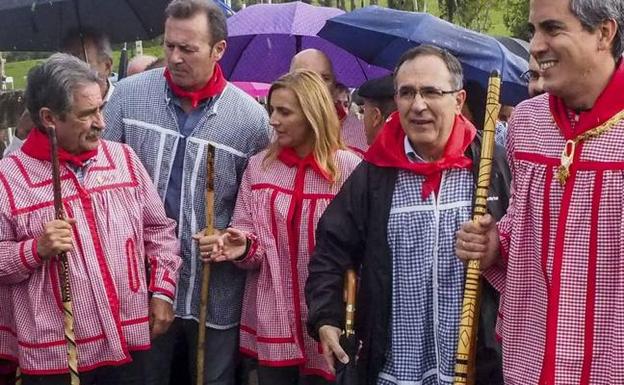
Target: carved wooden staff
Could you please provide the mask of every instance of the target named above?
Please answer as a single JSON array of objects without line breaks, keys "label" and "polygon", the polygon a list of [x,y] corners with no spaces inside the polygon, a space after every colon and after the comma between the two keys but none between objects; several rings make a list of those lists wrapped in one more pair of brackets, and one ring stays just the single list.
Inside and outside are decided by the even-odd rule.
[{"label": "carved wooden staff", "polygon": [[[474,384],[475,360],[475,344],[478,325],[480,285],[480,260],[473,260],[468,263],[462,310],[459,329],[459,337],[456,360],[454,385]],[[498,71],[493,71],[489,79],[486,106],[486,113],[483,134],[477,185],[475,196],[475,202],[473,210],[473,222],[477,222],[481,217],[487,213],[487,201],[494,154],[496,122],[500,108],[499,98],[500,94],[501,81]]]},{"label": "carved wooden staff", "polygon": [[[197,385],[203,385],[205,356],[206,326],[208,307],[210,272],[210,263],[204,263],[203,265],[199,321],[198,340],[196,360],[197,372]],[[206,227],[203,233],[207,236],[214,235],[214,163],[215,151],[212,145],[207,145],[206,172],[205,207]]]},{"label": "carved wooden staff", "polygon": [[[67,345],[68,363],[71,385],[80,385],[77,358],[77,350],[74,331],[74,323],[69,276],[69,265],[66,252],[63,252],[58,255],[59,261],[59,273],[64,317],[64,328],[65,338]],[[60,170],[58,156],[58,147],[55,127],[48,127],[47,130],[50,146],[52,169],[55,216],[57,220],[65,220],[65,213],[63,207],[60,177]]]}]

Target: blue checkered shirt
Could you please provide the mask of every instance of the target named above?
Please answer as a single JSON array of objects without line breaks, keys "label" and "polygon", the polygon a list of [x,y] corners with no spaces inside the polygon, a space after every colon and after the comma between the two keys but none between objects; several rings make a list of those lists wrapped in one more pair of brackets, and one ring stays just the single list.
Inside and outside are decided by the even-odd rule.
[{"label": "blue checkered shirt", "polygon": [[[163,69],[156,69],[127,78],[117,84],[115,91],[104,112],[106,125],[104,138],[129,144],[140,158],[153,180],[161,197],[165,199],[171,175],[175,173],[181,173],[181,183],[179,214],[172,218],[178,221],[178,235],[181,241],[183,263],[180,273],[175,303],[177,317],[198,320],[202,264],[200,260],[196,242],[190,237],[205,227],[206,148],[209,143],[215,146],[215,191],[214,224],[216,228],[226,228],[230,222],[240,181],[249,157],[265,148],[269,141],[268,117],[265,110],[253,99],[229,83],[221,94],[216,96],[214,102],[202,104],[203,112],[189,135],[183,135],[178,125],[178,120],[163,73]],[[225,330],[239,323],[245,274],[230,263],[220,263],[213,266],[211,271],[208,326]],[[176,151],[182,139],[187,143],[181,168],[173,168]]]},{"label": "blue checkered shirt", "polygon": [[[470,170],[451,169],[444,172],[438,196],[432,195],[424,202],[421,197],[421,190],[424,177],[407,171],[399,171],[393,196],[388,225],[388,241],[393,258],[392,283],[392,309],[390,342],[385,364],[378,377],[378,385],[405,384],[453,384],[453,379],[456,347],[465,273],[464,266],[455,254],[455,233],[463,222],[470,218],[473,198],[473,176]],[[406,155],[413,161],[420,161],[409,151],[411,147],[406,141]]]}]

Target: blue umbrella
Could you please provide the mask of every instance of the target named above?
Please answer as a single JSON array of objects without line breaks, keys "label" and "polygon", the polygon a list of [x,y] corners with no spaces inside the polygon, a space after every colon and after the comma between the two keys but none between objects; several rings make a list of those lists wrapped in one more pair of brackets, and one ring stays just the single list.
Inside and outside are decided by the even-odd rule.
[{"label": "blue umbrella", "polygon": [[295,54],[307,48],[316,48],[326,53],[332,62],[337,80],[348,86],[357,87],[370,78],[375,78],[388,74],[388,70],[370,65],[343,49],[317,36],[318,32],[329,18],[345,13],[335,8],[313,6],[302,2],[292,2],[279,4],[258,4],[247,7],[228,19],[228,44],[225,54],[220,63],[227,80],[270,83],[289,70],[290,61]]},{"label": "blue umbrella", "polygon": [[[55,51],[60,48],[62,40],[69,31],[85,28],[94,29],[108,35],[112,43],[117,43],[155,38],[164,32],[164,10],[171,0],[0,0],[0,51]],[[220,0],[214,0],[229,16],[234,12]]]},{"label": "blue umbrella", "polygon": [[407,12],[374,6],[370,6],[337,16],[327,21],[318,35],[330,41],[372,64],[390,69],[394,68],[401,55],[410,48],[423,44],[430,44],[446,49],[455,55],[462,63],[466,79],[475,80],[486,89],[489,74],[494,70],[498,70],[503,80],[501,100],[503,104],[515,105],[528,97],[527,86],[520,76],[529,68],[527,62],[511,52],[494,38],[452,24],[426,13]]}]

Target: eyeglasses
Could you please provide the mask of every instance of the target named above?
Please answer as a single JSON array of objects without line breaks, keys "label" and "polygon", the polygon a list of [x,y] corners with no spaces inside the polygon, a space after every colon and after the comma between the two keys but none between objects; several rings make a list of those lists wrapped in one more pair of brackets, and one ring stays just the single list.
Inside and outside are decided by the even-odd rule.
[{"label": "eyeglasses", "polygon": [[538,71],[532,70],[528,70],[522,74],[520,78],[528,84],[531,81],[537,81],[540,77],[540,75]]},{"label": "eyeglasses", "polygon": [[419,89],[414,88],[410,87],[400,87],[396,92],[396,94],[401,101],[411,102],[415,99],[418,94],[426,101],[435,101],[440,99],[446,95],[456,93],[462,89],[450,90],[446,91],[435,87],[423,87]]}]

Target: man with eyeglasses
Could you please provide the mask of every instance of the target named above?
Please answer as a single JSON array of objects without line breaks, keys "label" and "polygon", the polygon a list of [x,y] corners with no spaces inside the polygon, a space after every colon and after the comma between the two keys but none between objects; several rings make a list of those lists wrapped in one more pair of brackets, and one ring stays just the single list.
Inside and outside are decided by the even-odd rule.
[{"label": "man with eyeglasses", "polygon": [[[309,277],[306,284],[306,298],[309,308],[308,331],[320,341],[326,358],[332,367],[336,358],[344,364],[348,359],[338,342],[344,317],[342,276],[346,269],[353,268],[361,274],[358,293],[356,333],[363,343],[357,362],[360,384],[390,385],[402,383],[451,384],[453,380],[459,321],[464,285],[465,265],[454,255],[455,234],[461,223],[471,217],[477,159],[480,149],[480,140],[474,127],[460,112],[465,99],[462,68],[457,59],[444,50],[431,46],[421,46],[405,52],[395,70],[395,100],[398,111],[392,114],[367,153],[364,161],[353,173],[324,214],[317,228],[316,247],[309,266]],[[494,162],[489,211],[498,216],[503,216],[507,203],[507,185],[509,172],[504,161],[504,152],[499,151]],[[477,372],[479,384],[503,384],[498,352],[482,346]],[[489,330],[480,329],[480,341],[494,340],[494,331],[491,325]],[[496,306],[488,308],[495,314]]]},{"label": "man with eyeglasses", "polygon": [[529,65],[529,69],[522,75],[523,79],[527,82],[529,95],[531,98],[540,95],[544,92],[544,81],[540,74],[539,70],[539,66],[536,60],[533,56],[530,56]]}]

